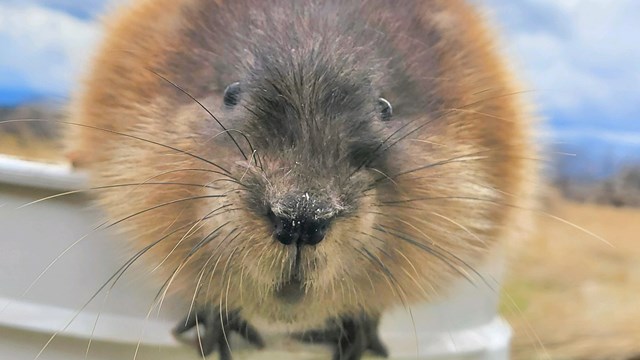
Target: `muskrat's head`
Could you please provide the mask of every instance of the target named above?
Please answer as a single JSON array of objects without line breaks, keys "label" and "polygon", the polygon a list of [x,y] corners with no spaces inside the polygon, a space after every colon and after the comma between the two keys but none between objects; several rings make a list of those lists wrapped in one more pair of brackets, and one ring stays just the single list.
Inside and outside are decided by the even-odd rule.
[{"label": "muskrat's head", "polygon": [[[388,137],[399,127],[393,120],[392,105],[376,85],[382,79],[376,68],[358,66],[351,57],[339,59],[333,54],[310,56],[293,52],[286,57],[257,54],[245,76],[228,85],[219,99],[220,111],[215,115],[232,131],[216,137],[216,146],[223,146],[227,155],[236,159],[230,170],[233,181],[224,183],[219,189],[229,193],[224,201],[233,209],[220,217],[231,222],[239,234],[223,248],[234,258],[229,266],[233,268],[233,287],[242,283],[244,295],[251,293],[251,302],[241,304],[244,310],[267,316],[271,313],[281,320],[299,321],[309,317],[314,319],[358,307],[362,295],[357,288],[365,285],[370,289],[371,274],[383,271],[377,261],[387,247],[376,225],[378,192],[382,189],[388,196],[397,191],[392,181],[382,181],[393,167],[389,162],[393,141]],[[216,199],[200,216],[215,208]]]},{"label": "muskrat's head", "polygon": [[[137,36],[112,37],[82,98],[78,117],[90,125],[76,137],[97,185],[103,186],[98,197],[116,223],[130,228],[135,245],[167,271],[170,285],[202,304],[214,304],[273,320],[303,324],[359,310],[380,311],[388,305],[428,297],[440,291],[451,275],[466,277],[506,225],[515,221],[505,203],[510,193],[527,200],[522,187],[530,167],[525,165],[528,146],[520,109],[510,100],[514,93],[496,59],[488,52],[482,30],[451,12],[441,15],[439,2],[416,2],[389,13],[384,1],[351,4],[351,15],[335,4],[318,2],[314,11],[283,1],[294,9],[279,11],[260,0],[252,11],[216,9],[236,3],[193,2],[207,8],[193,12],[184,31],[136,27]],[[159,46],[143,46],[147,40],[160,42]]]}]

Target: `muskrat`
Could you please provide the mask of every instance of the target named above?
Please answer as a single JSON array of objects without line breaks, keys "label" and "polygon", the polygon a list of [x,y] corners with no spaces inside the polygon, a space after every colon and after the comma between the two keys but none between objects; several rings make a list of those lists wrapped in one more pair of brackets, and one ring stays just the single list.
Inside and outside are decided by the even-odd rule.
[{"label": "muskrat", "polygon": [[[286,325],[292,332],[304,332],[335,343],[335,359],[359,359],[366,350],[387,355],[375,331],[380,314],[394,306],[432,300],[483,262],[490,261],[493,250],[526,234],[532,215],[525,210],[535,202],[536,148],[531,135],[533,124],[518,88],[490,30],[474,6],[460,0],[399,1],[385,0],[233,0],[138,0],[108,20],[106,36],[74,105],[71,150],[77,165],[87,169],[93,185],[101,189],[96,198],[111,219],[127,233],[133,250],[143,254],[165,291],[185,300],[208,328],[203,338],[203,354],[218,350],[224,359],[230,356],[224,333],[235,330],[260,347],[263,340],[252,325],[255,321]],[[175,330],[178,334],[196,325],[193,314]]]}]

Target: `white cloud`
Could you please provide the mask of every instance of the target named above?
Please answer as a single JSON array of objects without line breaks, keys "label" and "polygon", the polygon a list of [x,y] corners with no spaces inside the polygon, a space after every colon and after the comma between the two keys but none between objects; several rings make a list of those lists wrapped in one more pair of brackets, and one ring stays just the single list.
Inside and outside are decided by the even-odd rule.
[{"label": "white cloud", "polygon": [[105,0],[2,0],[6,4],[31,4],[64,11],[78,17],[86,18],[94,16],[101,13],[104,9]]},{"label": "white cloud", "polygon": [[81,20],[63,12],[27,3],[0,3],[0,43],[3,47],[3,54],[0,58],[0,68],[4,74],[0,79],[0,87],[17,88],[26,88],[36,93],[51,94],[66,96],[86,65],[100,36],[98,25],[90,20]]},{"label": "white cloud", "polygon": [[565,116],[583,116],[588,112],[596,110],[598,115],[635,123],[640,115],[640,64],[640,48],[637,43],[640,32],[640,1],[630,0],[523,0],[519,1],[503,0],[489,0],[490,5],[495,9],[498,19],[506,25],[506,40],[508,48],[524,68],[527,80],[532,83],[548,112]]},{"label": "white cloud", "polygon": [[546,141],[551,141],[557,143],[571,144],[577,140],[588,139],[596,139],[618,145],[640,147],[640,133],[635,132],[613,131],[605,130],[598,128],[582,128],[575,130],[563,130],[546,132],[539,134],[540,138]]},{"label": "white cloud", "polygon": [[[547,115],[575,119],[590,115],[636,124],[640,113],[640,48],[636,43],[640,32],[640,0],[476,0],[488,3],[505,27],[506,45],[524,70],[525,78],[541,103]],[[108,9],[127,0],[0,0],[0,43],[3,47],[3,54],[0,58],[0,88],[15,88],[18,80],[25,87],[41,93],[66,95],[87,63],[100,35],[99,25],[92,20],[81,20],[67,13],[95,13],[97,8]]]}]

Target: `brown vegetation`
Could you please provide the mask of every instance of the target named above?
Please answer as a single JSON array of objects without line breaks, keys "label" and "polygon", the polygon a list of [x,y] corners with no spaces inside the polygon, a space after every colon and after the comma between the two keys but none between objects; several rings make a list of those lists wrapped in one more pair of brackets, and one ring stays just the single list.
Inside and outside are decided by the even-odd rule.
[{"label": "brown vegetation", "polygon": [[8,155],[25,159],[47,162],[54,162],[63,160],[59,138],[59,125],[54,121],[62,119],[62,112],[59,107],[48,104],[29,104],[18,107],[0,107],[0,154]]},{"label": "brown vegetation", "polygon": [[628,165],[609,178],[602,181],[585,184],[577,184],[573,182],[564,181],[560,181],[558,185],[564,196],[575,201],[601,204],[619,207],[640,207],[640,165]]},{"label": "brown vegetation", "polygon": [[[540,234],[524,248],[518,261],[513,263],[511,277],[507,283],[503,304],[503,312],[515,329],[514,350],[514,359],[631,359],[640,355],[640,309],[637,302],[640,289],[640,211],[636,209],[620,209],[591,204],[578,204],[555,198],[548,213],[587,229],[582,231],[562,221],[541,214]],[[595,233],[608,241],[611,246],[586,232]]]}]

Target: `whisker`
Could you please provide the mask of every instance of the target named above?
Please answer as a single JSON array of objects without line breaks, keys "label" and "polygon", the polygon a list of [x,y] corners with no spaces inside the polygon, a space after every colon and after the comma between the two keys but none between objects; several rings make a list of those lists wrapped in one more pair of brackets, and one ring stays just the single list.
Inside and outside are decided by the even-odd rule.
[{"label": "whisker", "polygon": [[381,269],[383,274],[392,288],[393,292],[397,294],[400,298],[404,306],[407,307],[404,291],[398,288],[398,284],[397,280],[391,271],[379,258],[375,256],[366,248],[356,249],[367,258],[375,265]]},{"label": "whisker", "polygon": [[409,141],[424,143],[431,145],[435,145],[441,147],[448,148],[451,146],[444,144],[442,144],[437,142],[421,139],[409,139]]},{"label": "whisker", "polygon": [[394,186],[398,187],[398,185],[396,181],[391,177],[389,176],[385,173],[377,169],[373,168],[369,168],[369,170],[373,171],[378,173],[384,177],[384,179],[388,180],[394,184]]},{"label": "whisker", "polygon": [[375,161],[377,152],[391,139],[397,134],[405,128],[419,120],[416,118],[403,125],[392,133],[379,144],[372,152],[370,156],[366,159],[350,174],[349,179],[363,167],[372,162]]},{"label": "whisker", "polygon": [[611,242],[596,234],[574,223],[550,213],[539,209],[531,209],[512,204],[502,203],[496,200],[461,196],[448,196],[444,197],[423,197],[410,199],[391,201],[384,201],[375,205],[382,207],[398,207],[419,210],[427,210],[419,207],[412,207],[402,206],[401,204],[415,202],[439,200],[455,200],[474,201],[490,203],[495,205],[512,208],[524,211],[528,211],[542,215],[563,223],[583,232],[588,235],[600,241],[611,248],[616,248]]},{"label": "whisker", "polygon": [[[108,225],[107,226],[108,221],[103,222],[81,237],[66,248],[51,262],[47,265],[43,271],[39,273],[37,277],[32,281],[25,291],[21,294],[20,299],[24,299],[24,298],[44,275],[49,270],[66,254],[73,248],[95,232],[102,229],[107,229],[141,214],[150,211],[166,206],[181,202],[200,199],[211,198],[224,197],[227,195],[206,195],[175,200],[146,209],[120,219]],[[0,312],[4,312],[9,304],[6,304]],[[197,186],[203,186],[198,184]],[[110,186],[116,186],[115,184]]]},{"label": "whisker", "polygon": [[[213,113],[198,100],[188,92],[174,82],[165,77],[152,69],[147,68],[147,70],[160,78],[165,81],[178,90],[187,96],[192,100],[212,118],[224,130],[228,134],[230,138],[242,155],[245,160],[249,160],[238,143],[233,136],[229,133],[227,129],[217,118]],[[245,139],[250,143],[245,135]]]},{"label": "whisker", "polygon": [[[377,155],[378,157],[389,150],[394,146],[406,139],[410,136],[415,133],[434,122],[443,118],[446,116],[446,113],[432,119],[428,119],[423,123],[412,130],[403,135],[399,138],[387,146],[386,148],[382,149],[381,153]],[[375,158],[371,161],[369,162],[371,162],[375,160]]]},{"label": "whisker", "polygon": [[454,112],[458,112],[467,113],[471,114],[484,116],[499,120],[512,122],[513,120],[514,119],[509,119],[495,115],[488,113],[474,110],[459,108],[450,108],[447,110]]},{"label": "whisker", "polygon": [[[414,277],[407,271],[406,271],[403,266],[402,269],[405,273],[421,291],[425,297],[430,297],[429,293],[425,290],[415,277]],[[416,268],[409,258],[406,257],[403,252],[398,249],[394,249],[396,253],[397,253],[410,265],[414,272],[418,278],[420,276]]]},{"label": "whisker", "polygon": [[540,210],[539,209],[539,213],[553,219],[570,226],[583,232],[586,234],[599,240],[611,248],[616,248],[613,244],[602,237],[578,225],[574,223],[554,215],[544,211]]},{"label": "whisker", "polygon": [[477,240],[482,244],[485,244],[485,241],[484,241],[476,234],[472,232],[466,227],[450,218],[444,215],[440,214],[436,212],[431,212],[432,215],[439,217],[455,225],[470,235]]},{"label": "whisker", "polygon": [[[478,271],[473,267],[456,255],[442,247],[435,244],[433,244],[443,251],[449,256],[469,269],[477,276],[481,279],[488,289],[490,289],[493,293],[498,294],[498,290],[490,284],[488,280]],[[471,284],[475,286],[475,285],[471,280]],[[392,234],[389,231],[388,233]],[[397,231],[399,230],[394,230]]]},{"label": "whisker", "polygon": [[85,302],[66,325],[61,329],[57,331],[52,335],[41,349],[34,359],[35,360],[39,359],[51,342],[57,337],[59,333],[67,329],[70,325],[98,295],[103,290],[115,279],[115,281],[110,289],[111,290],[117,281],[131,265],[152,248],[174,233],[180,230],[179,229],[165,236],[146,246],[131,257],[112,275],[107,279],[89,299],[89,300]]},{"label": "whisker", "polygon": [[240,182],[235,178],[229,175],[222,172],[216,170],[196,168],[180,168],[166,171],[155,175],[147,179],[143,183],[148,182],[162,176],[171,174],[176,173],[188,171],[193,172],[202,172],[216,174],[222,176],[230,181],[235,183],[241,186],[246,186]]},{"label": "whisker", "polygon": [[473,285],[475,286],[473,280],[467,272],[451,263],[449,259],[432,247],[431,247],[408,236],[406,236],[400,233],[396,233],[392,232],[387,228],[381,225],[376,225],[373,229],[377,231],[382,232],[404,241],[410,244],[419,249],[420,249],[442,261],[446,265],[455,272],[462,276]]},{"label": "whisker", "polygon": [[[257,113],[245,105],[243,103],[242,107],[247,111],[253,115],[257,118],[262,118]],[[258,157],[259,162],[260,166],[260,168],[264,173],[264,168],[262,162],[262,160]],[[249,142],[248,138],[247,140],[246,138],[247,142]],[[253,147],[250,145],[252,149],[253,151]]]},{"label": "whisker", "polygon": [[427,169],[451,163],[460,162],[470,161],[474,161],[480,159],[486,159],[486,157],[479,157],[477,156],[483,153],[487,153],[495,150],[483,150],[485,151],[474,152],[474,153],[457,156],[444,160],[438,161],[412,169],[400,172],[391,176],[392,179],[395,179],[401,176]]},{"label": "whisker", "polygon": [[222,172],[216,170],[196,168],[180,168],[166,171],[155,175],[147,179],[143,183],[148,182],[162,176],[180,172],[190,171],[193,172],[200,172],[211,173],[219,175],[229,179],[230,180],[235,180],[238,185],[244,186],[244,184],[240,183],[237,179],[229,175]]},{"label": "whisker", "polygon": [[[119,270],[120,274],[115,279],[112,283],[106,294],[105,298],[105,302],[108,297],[118,281],[135,261],[141,256],[153,247],[170,236],[190,226],[194,223],[200,222],[211,219],[218,215],[212,212],[200,220],[191,222],[185,225],[180,227],[169,233],[164,236],[157,241],[151,244],[148,249],[144,249],[143,248],[144,252],[139,254],[132,262],[128,264],[124,267]],[[94,325],[94,329],[97,324],[98,318]],[[140,343],[140,341],[136,349],[136,354]],[[148,321],[148,315],[144,322]],[[153,309],[153,303],[151,309]],[[135,360],[135,354],[134,357]]]},{"label": "whisker", "polygon": [[[174,246],[163,259],[151,272],[153,273],[163,265],[171,256],[175,251],[182,243],[186,238],[196,231],[197,231],[204,225],[203,222],[207,217],[213,214],[218,211],[226,208],[232,206],[232,204],[227,204],[219,207],[211,211],[205,215],[188,230]],[[200,225],[200,227],[197,226]]]},{"label": "whisker", "polygon": [[[490,289],[497,294],[497,291],[481,273],[467,262],[452,252],[434,242],[432,244],[440,251],[444,252],[448,256],[466,268],[470,270]],[[398,233],[389,232],[388,230],[391,228],[387,228],[387,233],[395,236],[400,239],[404,240],[417,246],[422,243],[417,241],[410,238],[409,235],[403,233],[397,229],[390,229]],[[475,287],[475,284],[472,280],[467,273],[467,278]],[[430,249],[435,250],[434,247]]]},{"label": "whisker", "polygon": [[375,205],[382,207],[397,207],[418,210],[426,210],[420,207],[400,206],[400,205],[408,203],[413,203],[427,201],[436,201],[443,200],[447,201],[460,200],[468,200],[491,203],[492,204],[507,206],[509,207],[513,205],[509,204],[502,204],[496,200],[490,199],[479,198],[468,196],[428,196],[424,197],[418,197],[409,199],[381,201]]},{"label": "whisker", "polygon": [[74,190],[56,194],[39,199],[22,205],[16,208],[15,210],[20,210],[27,207],[49,200],[66,196],[76,194],[93,191],[103,190],[117,188],[134,186],[155,185],[155,186],[162,185],[171,185],[178,186],[195,187],[215,189],[213,187],[206,185],[189,183],[171,182],[144,182],[142,183],[129,183],[109,185],[87,188],[78,190]]},{"label": "whisker", "polygon": [[[198,279],[194,291],[187,315],[185,319],[185,326],[187,326],[191,315],[194,310],[195,302],[198,295],[200,291],[202,280],[206,272],[206,268],[209,262],[213,259],[214,255],[213,252],[204,264],[202,268],[198,274]],[[197,310],[194,315],[197,317]],[[159,312],[158,315],[159,317]]]},{"label": "whisker", "polygon": [[[527,336],[533,337],[536,347],[540,346],[539,347],[542,352],[545,359],[552,359],[547,349],[542,340],[531,324],[526,318],[522,310],[513,298],[507,291],[503,291],[504,296],[507,298],[511,306],[516,309],[519,318],[524,321],[525,325],[527,329]],[[500,284],[494,279],[494,280],[498,286]]]},{"label": "whisker", "polygon": [[[458,256],[444,248],[434,243],[434,246],[437,246],[439,250],[445,252],[447,256],[451,258],[473,272],[493,293],[498,294],[498,290],[492,285],[486,277],[465,261]],[[402,235],[399,230],[395,229],[398,233],[398,235],[387,229],[385,232],[391,235],[395,236],[411,243],[417,246],[420,244],[416,241],[412,242],[407,238]],[[545,353],[546,351],[544,345],[535,331],[531,328],[530,330],[533,331],[535,339],[542,348]],[[498,287],[499,283],[491,277]],[[523,314],[520,310],[520,316],[524,318]],[[517,303],[513,305],[517,307]]]},{"label": "whisker", "polygon": [[147,208],[120,219],[108,225],[106,228],[110,228],[115,226],[121,223],[134,217],[150,211],[156,210],[156,209],[175,204],[183,202],[197,200],[215,198],[223,198],[227,195],[202,195],[200,196],[196,196],[169,201],[164,203]]},{"label": "whisker", "polygon": [[[207,289],[206,298],[209,299],[211,298],[211,286],[213,282],[213,278],[218,266],[224,252],[225,251],[221,251],[209,276],[209,280]],[[227,235],[218,245],[212,253],[215,253],[220,246],[224,244],[227,246],[234,241],[241,235],[243,234],[242,231],[238,232],[233,238],[230,238],[230,235],[234,232],[238,230],[236,227],[232,232]]]},{"label": "whisker", "polygon": [[12,120],[6,120],[0,121],[0,125],[9,123],[22,122],[52,122],[81,127],[118,135],[130,138],[166,148],[191,157],[202,161],[217,168],[230,175],[231,175],[231,172],[217,164],[205,158],[187,151],[168,145],[133,135],[120,132],[104,128],[61,120],[33,119],[16,119]]},{"label": "whisker", "polygon": [[174,270],[167,281],[163,285],[156,296],[157,299],[161,292],[162,293],[159,304],[158,311],[159,313],[162,305],[170,286],[177,276],[192,257],[196,253],[203,247],[207,244],[214,240],[219,234],[222,229],[226,226],[231,223],[231,221],[227,221],[215,229],[206,236],[203,239],[193,246],[184,258],[180,263]]},{"label": "whisker", "polygon": [[[199,285],[206,272],[207,266],[215,256],[216,250],[214,250],[208,258],[199,273],[199,277],[190,306],[186,320],[187,323],[190,315],[194,307],[197,295],[200,291],[201,286]],[[239,228],[235,228],[222,240],[224,241],[232,234],[236,232]],[[211,281],[209,284],[210,285]]]},{"label": "whisker", "polygon": [[[174,270],[169,278],[160,288],[156,295],[148,312],[145,318],[145,325],[148,320],[156,305],[158,306],[158,316],[162,306],[167,293],[171,284],[178,274],[184,267],[190,259],[194,253],[203,246],[202,243],[206,243],[212,240],[217,237],[216,233],[230,222],[227,222],[219,227],[213,231],[200,242],[194,246],[190,252],[181,262]],[[142,338],[140,338],[136,347],[136,355],[138,352],[138,350],[141,344]]]},{"label": "whisker", "polygon": [[[368,249],[362,247],[362,250],[371,261],[383,270],[383,274],[390,284],[393,284],[397,291],[396,292],[400,297],[400,299],[405,309],[408,313],[412,322],[416,344],[416,350],[419,355],[419,349],[416,325],[412,310],[408,304],[408,300],[406,296],[406,293],[391,271],[378,257],[373,255]],[[355,249],[360,252],[360,249]]]},{"label": "whisker", "polygon": [[[489,97],[472,102],[460,107],[461,108],[466,108],[474,106],[485,102],[502,98],[507,97],[514,96],[531,93],[539,92],[542,89],[528,89],[526,90],[521,90],[505,93],[500,94]],[[492,89],[486,89],[486,90],[479,92],[474,93],[473,95],[477,95],[483,92],[485,92]]]},{"label": "whisker", "polygon": [[[384,153],[401,141],[433,122],[444,118],[451,113],[456,111],[461,112],[466,111],[466,108],[474,106],[486,101],[497,99],[503,97],[512,96],[533,91],[534,90],[528,91],[521,91],[504,94],[499,95],[469,103],[458,108],[445,109],[442,114],[432,119],[428,119],[422,124],[405,134],[385,148],[380,153]],[[360,165],[356,169],[349,177],[353,176],[358,171],[364,166],[372,162],[382,154],[378,154],[378,153],[384,144],[385,144],[394,136],[408,126],[409,126],[419,119],[414,119],[401,127],[395,131],[389,136],[383,140],[379,146],[373,151],[371,156]],[[489,116],[496,117],[490,114],[480,113],[478,114]],[[430,143],[429,141],[423,140],[416,140],[418,141],[422,141],[426,143]],[[442,145],[437,143],[432,143],[435,145]],[[502,117],[498,119],[505,120]],[[473,109],[468,111],[473,112]]]},{"label": "whisker", "polygon": [[[222,272],[222,278],[224,279],[226,275],[228,272],[229,265],[231,261],[234,257],[236,252],[240,247],[236,246],[228,257]],[[225,298],[225,308],[227,323],[229,320],[228,307],[228,296],[230,281],[230,276],[227,282],[227,286]],[[224,281],[223,279],[223,283],[224,285]]]},{"label": "whisker", "polygon": [[[84,235],[70,245],[66,248],[52,261],[43,269],[29,285],[26,289],[20,296],[19,300],[23,300],[26,296],[31,290],[40,280],[45,274],[49,270],[67,253],[74,247],[85,239],[89,236],[95,231],[100,228],[104,225],[108,223],[108,221],[105,221],[93,229],[88,233]],[[6,308],[6,305],[2,310],[3,312]]]},{"label": "whisker", "polygon": [[[154,308],[158,305],[158,309],[157,314],[160,315],[162,305],[169,288],[172,282],[177,274],[184,266],[189,261],[187,256],[178,266],[174,271],[169,280],[164,283],[160,288],[158,292],[152,302],[145,318],[145,326],[144,326],[138,341],[136,347],[133,360],[136,360],[143,338],[145,329],[152,312]],[[198,334],[198,340],[202,352],[202,346],[201,339],[199,333],[199,325],[197,316],[196,312],[196,331]],[[214,234],[219,228],[213,231]],[[162,295],[159,297],[160,293]]]},{"label": "whisker", "polygon": [[196,311],[195,315],[196,323],[196,330],[199,348],[200,350],[200,354],[203,360],[206,360],[205,353],[204,355],[204,350],[202,342],[202,336],[200,332],[200,326],[198,317],[198,313]]},{"label": "whisker", "polygon": [[241,265],[240,280],[239,284],[240,296],[240,303],[243,303],[243,282],[245,267],[245,261],[250,252],[253,250],[253,247],[249,247],[245,252],[245,254],[242,259],[240,263]]},{"label": "whisker", "polygon": [[[450,251],[434,243],[434,246],[437,246],[440,251],[444,252],[447,256],[451,258],[473,272],[475,276],[482,280],[483,282],[493,293],[498,294],[499,292],[489,281],[486,277],[465,261],[461,258]],[[518,305],[514,303],[514,305],[519,312],[520,316],[527,322],[530,332],[531,330],[535,339],[535,340],[542,349],[542,351],[546,354],[546,358],[549,358],[548,354],[544,345],[535,331],[524,317],[524,315],[520,309],[516,306]],[[398,232],[398,234],[394,234],[393,232],[387,230],[386,232],[397,237],[410,242],[417,246],[420,244],[416,242],[412,242],[407,238],[401,235],[399,230],[395,229],[393,230]],[[496,280],[492,278],[494,283],[496,283],[499,287],[499,283]],[[511,297],[504,292],[506,296]],[[514,302],[512,299],[510,301]]]},{"label": "whisker", "polygon": [[101,304],[97,315],[93,325],[85,352],[85,360],[87,360],[90,352],[90,350],[97,325],[99,321],[100,317],[108,298],[108,293],[103,299],[102,303]]}]

